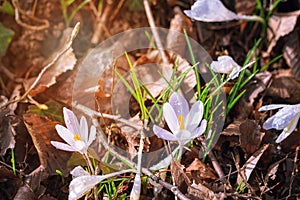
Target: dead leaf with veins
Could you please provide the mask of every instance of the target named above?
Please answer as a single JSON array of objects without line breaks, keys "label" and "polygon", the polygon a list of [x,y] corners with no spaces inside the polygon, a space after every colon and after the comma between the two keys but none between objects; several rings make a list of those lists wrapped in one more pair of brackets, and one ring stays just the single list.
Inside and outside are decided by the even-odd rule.
[{"label": "dead leaf with veins", "polygon": [[[56,62],[48,69],[46,71],[38,82],[37,85],[33,88],[29,94],[32,97],[42,92],[48,88],[56,83],[56,80],[60,75],[69,70],[73,70],[77,60],[74,55],[73,50],[74,49],[70,48],[65,52],[64,52]],[[56,51],[43,63],[43,67],[45,64],[45,66],[53,60],[57,54],[63,50],[66,46],[69,41],[69,38],[71,34],[73,29],[71,28],[67,28],[64,32],[64,33],[60,41],[60,44]],[[33,83],[34,83],[37,78],[38,77],[34,77],[24,81],[24,86],[27,91]]]}]

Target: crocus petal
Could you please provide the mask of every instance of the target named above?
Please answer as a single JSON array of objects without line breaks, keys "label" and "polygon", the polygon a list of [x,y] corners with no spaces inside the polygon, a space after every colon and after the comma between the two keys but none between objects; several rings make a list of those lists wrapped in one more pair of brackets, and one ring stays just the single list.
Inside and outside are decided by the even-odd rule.
[{"label": "crocus petal", "polygon": [[173,108],[169,103],[165,103],[163,106],[163,114],[166,122],[171,131],[174,132],[178,129],[179,129],[179,125],[178,118]]},{"label": "crocus petal", "polygon": [[241,69],[241,67],[240,66],[236,66],[229,75],[229,78],[233,80],[234,79],[238,77],[239,73],[239,72]]},{"label": "crocus petal", "polygon": [[285,106],[285,107],[281,109],[274,115],[268,119],[266,121],[263,126],[266,130],[273,128],[279,130],[281,130],[288,126],[291,120],[293,120],[299,112],[300,111],[295,110],[293,106]]},{"label": "crocus petal", "polygon": [[281,108],[289,105],[285,104],[271,104],[269,105],[263,106],[257,110],[260,111],[258,112],[265,111]]},{"label": "crocus petal", "polygon": [[70,145],[73,146],[75,143],[74,138],[74,134],[70,132],[70,130],[60,125],[56,125],[55,127],[60,137]]},{"label": "crocus petal", "polygon": [[88,138],[87,146],[90,146],[92,142],[96,139],[96,130],[95,126],[92,125],[90,129],[89,140]]},{"label": "crocus petal", "polygon": [[89,176],[90,174],[80,166],[78,166],[74,168],[70,173],[72,175],[73,179],[77,177],[84,176]]},{"label": "crocus petal", "polygon": [[83,116],[82,115],[80,122],[80,131],[79,133],[82,141],[83,140],[86,144],[88,141],[88,126],[86,118]]},{"label": "crocus petal", "polygon": [[79,134],[80,132],[80,128],[78,120],[75,115],[72,111],[64,107],[63,109],[64,119],[66,125],[69,130],[74,134]]},{"label": "crocus petal", "polygon": [[276,143],[279,143],[288,137],[295,129],[298,123],[300,115],[300,112],[294,119],[290,121],[289,125],[285,128],[284,128],[282,132],[278,137],[276,140]]},{"label": "crocus petal", "polygon": [[177,141],[177,138],[174,136],[176,135],[174,135],[168,131],[159,127],[159,126],[154,125],[153,130],[157,137],[161,138],[165,140],[173,141]]},{"label": "crocus petal", "polygon": [[190,137],[192,136],[192,133],[190,131],[184,130],[179,130],[181,131],[177,131],[174,135],[176,136],[178,142],[182,144],[184,144],[194,138]]},{"label": "crocus petal", "polygon": [[75,140],[74,147],[79,153],[84,154],[87,152],[88,147],[86,143],[80,140],[76,141]]},{"label": "crocus petal", "polygon": [[184,121],[185,125],[185,129],[192,132],[197,128],[199,124],[202,119],[203,115],[203,103],[200,101],[198,101],[194,103],[192,107],[185,120]]},{"label": "crocus petal", "polygon": [[[210,66],[214,72],[220,73],[231,74],[235,68],[239,69],[237,71],[241,68],[230,56],[226,56],[226,55],[224,56],[219,56],[217,60],[218,61],[213,61]],[[233,80],[233,77],[232,78]]]},{"label": "crocus petal", "polygon": [[58,149],[66,151],[71,151],[69,152],[78,151],[75,149],[71,146],[64,143],[55,141],[51,141],[51,144]]},{"label": "crocus petal", "polygon": [[72,180],[69,186],[69,200],[75,200],[81,197],[87,192],[91,189],[97,184],[105,178],[102,176],[81,176]]},{"label": "crocus petal", "polygon": [[201,125],[193,132],[191,138],[192,136],[192,139],[199,137],[203,134],[206,129],[207,125],[207,122],[204,118],[201,122]]},{"label": "crocus petal", "polygon": [[186,117],[189,111],[189,106],[187,100],[183,97],[177,93],[173,93],[170,98],[169,101],[170,104],[173,108],[178,118],[178,116],[181,116]]}]

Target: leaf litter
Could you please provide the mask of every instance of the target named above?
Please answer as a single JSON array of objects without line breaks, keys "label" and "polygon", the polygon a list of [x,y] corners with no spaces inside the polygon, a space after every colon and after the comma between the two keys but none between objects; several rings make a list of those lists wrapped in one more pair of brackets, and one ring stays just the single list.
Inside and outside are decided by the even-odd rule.
[{"label": "leaf litter", "polygon": [[[263,123],[275,114],[274,110],[262,113],[257,110],[264,105],[277,104],[300,104],[298,55],[299,45],[298,38],[299,26],[296,22],[300,13],[290,1],[284,4],[288,12],[281,11],[284,3],[269,1],[265,4],[254,3],[248,0],[240,1],[206,1],[198,0],[191,4],[187,1],[153,1],[151,8],[156,25],[182,32],[184,27],[190,35],[202,42],[215,61],[220,56],[230,55],[238,63],[243,63],[253,45],[258,39],[262,40],[253,55],[257,63],[249,68],[243,81],[257,69],[261,70],[238,92],[246,90],[226,117],[225,124],[220,138],[205,161],[200,155],[203,137],[196,138],[190,149],[183,153],[181,161],[175,160],[176,153],[168,158],[172,165],[165,164],[163,170],[154,172],[162,180],[157,180],[143,168],[142,172],[142,192],[141,197],[174,199],[174,193],[180,199],[256,199],[299,198],[299,178],[296,173],[299,162],[299,124],[296,124],[295,129],[287,138],[279,143],[274,143],[281,132],[275,129],[263,130]],[[62,107],[71,107],[72,90],[78,66],[84,59],[86,52],[82,54],[78,44],[93,50],[93,45],[111,35],[132,28],[148,26],[143,8],[135,8],[134,3],[122,4],[115,1],[103,4],[103,9],[93,9],[94,2],[81,8],[71,23],[73,27],[79,19],[82,26],[96,27],[101,17],[102,27],[97,31],[84,29],[73,42],[72,48],[60,55],[59,59],[54,58],[67,44],[71,29],[63,26],[63,14],[59,11],[59,2],[51,2],[39,1],[35,7],[28,2],[17,5],[20,11],[24,10],[43,19],[49,20],[49,27],[42,31],[32,31],[9,15],[0,10],[3,26],[14,31],[14,35],[10,32],[11,41],[0,41],[5,50],[1,59],[0,91],[1,103],[0,117],[1,129],[0,196],[9,199],[66,199],[68,195],[68,187],[71,181],[70,170],[78,164],[84,165],[84,160],[78,155],[56,150],[49,141],[61,141],[54,127],[57,123],[63,125],[62,114]],[[91,83],[82,84],[82,90],[76,91],[83,99],[87,95],[101,106],[93,109],[107,115],[98,115],[101,127],[110,142],[132,154],[135,160],[140,146],[138,132],[130,123],[142,125],[142,119],[138,104],[130,95],[118,93],[123,85],[115,80],[114,69],[118,70],[126,80],[130,81],[128,61],[123,57],[115,60],[115,66],[104,63],[99,58],[94,58],[95,63],[106,66],[105,76],[100,79],[96,65],[87,73],[93,73]],[[164,75],[168,78],[173,72],[173,66],[177,64],[177,76],[192,67],[182,56],[167,54],[170,63],[165,64],[158,49],[157,50],[129,52],[129,55],[139,78],[148,88],[154,98],[158,98],[168,84],[157,71],[168,71]],[[95,155],[98,168],[97,174],[115,172],[117,166],[106,162],[113,157],[106,154],[105,148],[98,143],[91,146],[91,155]],[[60,45],[43,59],[39,50],[52,33],[61,29]],[[112,116],[112,104],[122,104],[125,98],[129,98],[131,114],[122,122]],[[164,147],[163,141],[154,136],[145,139],[144,152],[150,152]],[[184,81],[184,92],[195,92],[196,80],[192,69]],[[53,65],[49,67],[29,94],[20,101],[15,101],[30,88],[38,76],[41,68],[54,61]],[[127,180],[119,181],[123,194],[129,194],[133,184],[133,173],[126,173]],[[168,35],[167,42],[169,47],[180,47],[179,50],[187,48],[186,41],[180,40],[174,35]],[[264,17],[259,9],[268,12],[275,7],[264,32]],[[149,62],[161,64],[162,68],[155,71],[147,71]],[[229,95],[233,85],[239,81],[237,77],[224,86]],[[102,189],[98,196],[104,199],[108,192]],[[282,54],[284,55],[268,65],[263,64]],[[113,12],[113,4],[120,13],[108,18]],[[148,108],[153,104],[149,94],[146,101]],[[110,48],[105,52],[98,52],[104,56],[109,56]],[[55,19],[48,13],[59,13]],[[120,98],[114,100],[114,89]],[[144,181],[145,174],[150,177],[151,181]],[[48,110],[42,110],[40,105],[47,105]],[[26,19],[30,16],[25,13],[21,13]],[[121,198],[122,194],[116,193],[116,198]],[[179,192],[174,192],[173,183]],[[112,186],[106,183],[102,188]],[[21,86],[19,80],[25,80]],[[168,15],[161,15],[162,11]],[[98,38],[92,40],[93,35]]]}]

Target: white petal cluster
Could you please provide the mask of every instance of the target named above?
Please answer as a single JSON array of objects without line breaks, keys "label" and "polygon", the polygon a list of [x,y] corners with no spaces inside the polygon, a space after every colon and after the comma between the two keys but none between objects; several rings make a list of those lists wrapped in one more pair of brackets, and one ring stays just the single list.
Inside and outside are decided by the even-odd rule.
[{"label": "white petal cluster", "polygon": [[214,72],[219,73],[229,74],[229,78],[232,79],[233,79],[237,78],[241,69],[241,68],[230,56],[226,56],[227,55],[223,56],[219,56],[217,60],[218,61],[214,61],[211,63],[211,67]]},{"label": "white petal cluster", "polygon": [[168,102],[163,105],[163,114],[166,122],[171,132],[170,132],[155,125],[153,128],[154,133],[160,138],[171,141],[177,141],[183,145],[189,141],[202,135],[206,128],[207,122],[204,118],[202,121],[203,113],[203,103],[200,101],[196,101],[193,105],[189,111],[189,106],[187,100],[181,96],[177,93],[173,93],[170,98],[169,102]]},{"label": "white petal cluster", "polygon": [[87,119],[83,116],[80,121],[80,125],[74,113],[70,110],[66,108],[63,108],[63,113],[66,126],[66,127],[60,125],[56,125],[56,129],[59,135],[66,143],[59,142],[55,141],[51,141],[51,144],[57,148],[66,151],[76,151],[82,154],[86,154],[88,149],[88,148],[95,139],[96,137],[96,128],[93,126],[91,126],[89,134],[88,128]]},{"label": "white petal cluster", "polygon": [[259,109],[259,111],[266,111],[280,108],[278,112],[274,115],[266,120],[263,125],[264,129],[268,130],[273,128],[279,130],[283,130],[281,134],[277,137],[276,143],[279,143],[288,137],[295,129],[298,123],[300,116],[300,104],[293,105],[283,104],[273,104],[265,106],[264,106]]}]

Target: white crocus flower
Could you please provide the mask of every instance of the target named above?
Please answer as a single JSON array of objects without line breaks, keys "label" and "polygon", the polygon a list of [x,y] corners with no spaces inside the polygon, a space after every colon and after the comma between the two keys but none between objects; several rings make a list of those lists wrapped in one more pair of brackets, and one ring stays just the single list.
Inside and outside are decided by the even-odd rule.
[{"label": "white crocus flower", "polygon": [[273,128],[279,130],[283,130],[281,134],[277,137],[276,143],[279,143],[288,137],[295,129],[298,123],[300,116],[300,104],[293,105],[281,104],[273,104],[265,106],[264,106],[259,109],[259,111],[266,111],[281,108],[276,114],[269,118],[264,122],[263,127],[264,129],[268,130]]},{"label": "white crocus flower", "polygon": [[223,56],[219,56],[217,59],[217,61],[213,61],[211,64],[211,67],[214,72],[219,73],[229,74],[229,78],[232,79],[233,79],[237,78],[241,69],[241,67],[229,56],[225,55]]},{"label": "white crocus flower", "polygon": [[66,126],[66,127],[60,125],[56,125],[55,127],[60,137],[67,142],[67,144],[60,142],[55,141],[51,141],[51,144],[57,148],[66,151],[76,151],[82,154],[86,155],[87,153],[88,148],[93,141],[95,140],[96,136],[96,128],[92,125],[90,129],[90,134],[89,134],[87,121],[85,117],[83,116],[80,121],[80,125],[74,113],[70,110],[64,107],[63,109],[63,113]]},{"label": "white crocus flower", "polygon": [[177,141],[180,145],[184,145],[189,141],[202,135],[206,128],[207,122],[204,118],[202,121],[203,113],[203,103],[200,101],[196,101],[189,111],[189,106],[187,100],[183,97],[177,93],[173,93],[170,98],[169,102],[163,105],[163,114],[166,122],[171,132],[170,132],[155,125],[153,128],[154,133],[160,138],[170,141]]}]

